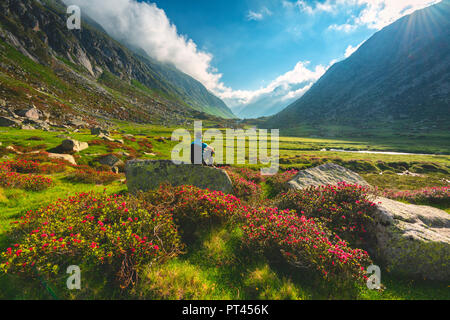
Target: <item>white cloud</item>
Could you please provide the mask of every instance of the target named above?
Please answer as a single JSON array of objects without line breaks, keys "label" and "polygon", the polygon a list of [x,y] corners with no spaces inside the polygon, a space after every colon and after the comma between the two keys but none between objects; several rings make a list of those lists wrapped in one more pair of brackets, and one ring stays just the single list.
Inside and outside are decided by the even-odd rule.
[{"label": "white cloud", "polygon": [[442,0],[404,0],[400,1],[390,0],[358,0],[358,2],[366,5],[366,7],[355,21],[357,25],[366,25],[372,29],[380,29],[392,23],[403,16],[410,14],[415,11],[439,2]]},{"label": "white cloud", "polygon": [[350,45],[347,48],[344,55],[346,59],[347,58],[350,57],[354,52],[358,50],[365,41],[362,42],[358,45],[354,47]]},{"label": "white cloud", "polygon": [[324,2],[316,2],[315,5],[309,5],[306,1],[300,0],[298,0],[294,2],[284,0],[282,3],[285,8],[298,8],[300,11],[305,12],[309,14],[314,14],[321,11],[326,12],[332,12],[333,8],[332,3],[328,0]]},{"label": "white cloud", "polygon": [[350,6],[357,6],[362,9],[359,14],[348,21],[344,24],[340,25],[333,25],[328,28],[340,31],[350,32],[360,26],[365,26],[371,29],[378,30],[390,24],[404,16],[412,13],[417,10],[422,9],[428,6],[441,2],[441,0],[327,0],[326,3],[333,7],[332,11],[336,12],[342,8]]},{"label": "white cloud", "polygon": [[315,14],[319,12],[333,12],[334,8],[335,2],[340,2],[343,0],[328,0],[324,2],[319,2],[317,1],[312,5],[303,0],[298,0],[294,2],[283,0],[282,5],[283,3],[283,7],[288,8],[298,8],[301,12],[305,12],[309,14]]},{"label": "white cloud", "polygon": [[317,66],[313,69],[307,69],[309,62],[298,62],[294,68],[274,80],[268,85],[255,90],[226,90],[220,95],[231,108],[239,107],[243,105],[247,105],[253,103],[262,97],[266,96],[277,91],[276,95],[279,96],[281,95],[287,99],[300,97],[307,89],[303,92],[299,89],[295,87],[299,85],[305,84],[302,88],[309,86],[316,81],[326,72],[327,68],[321,65]]},{"label": "white cloud", "polygon": [[326,12],[335,14],[343,10],[347,10],[352,7],[362,8],[358,15],[341,25],[334,24],[329,27],[330,30],[334,30],[348,32],[355,30],[358,26],[366,26],[372,29],[378,30],[406,15],[410,14],[415,11],[440,2],[442,0],[327,0],[323,2],[314,1],[311,5],[303,0],[298,0],[294,2],[283,0],[283,6],[286,8],[297,8],[302,12],[312,15],[322,12]]},{"label": "white cloud", "polygon": [[346,24],[339,25],[337,24],[330,25],[328,28],[330,30],[341,31],[347,33],[348,33],[356,29],[357,27],[358,26],[354,25],[346,23]]},{"label": "white cloud", "polygon": [[263,15],[262,13],[258,13],[253,11],[249,11],[248,16],[247,14],[247,19],[250,20],[261,20],[263,19]]},{"label": "white cloud", "polygon": [[271,16],[272,14],[272,13],[267,7],[263,7],[259,12],[257,12],[250,10],[247,15],[247,19],[250,20],[260,21],[261,20],[268,16]]},{"label": "white cloud", "polygon": [[286,94],[282,99],[283,100],[294,100],[298,99],[302,96],[311,88],[314,83],[315,82],[312,82],[297,90],[291,91]]}]

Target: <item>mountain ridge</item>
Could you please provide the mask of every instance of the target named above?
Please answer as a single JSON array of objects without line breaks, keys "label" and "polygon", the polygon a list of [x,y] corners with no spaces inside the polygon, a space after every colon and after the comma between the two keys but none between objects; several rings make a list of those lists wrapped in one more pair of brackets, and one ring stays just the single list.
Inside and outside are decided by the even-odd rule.
[{"label": "mountain ridge", "polygon": [[433,6],[415,12],[400,19],[376,33],[348,58],[335,64],[299,99],[279,113],[269,118],[263,125],[267,127],[294,128],[303,125],[313,126],[330,125],[353,126],[363,128],[376,122],[395,127],[399,123],[409,123],[412,127],[416,121],[428,126],[436,126],[442,129],[448,128],[448,114],[450,102],[450,87],[448,79],[450,78],[450,32],[449,21],[450,16],[449,1],[444,1]]},{"label": "mountain ridge", "polygon": [[69,31],[66,27],[65,5],[58,0],[47,0],[39,2],[34,0],[15,1],[5,0],[0,5],[1,10],[0,17],[2,39],[17,49],[23,54],[37,63],[47,66],[52,66],[54,58],[66,61],[70,67],[74,65],[86,71],[84,75],[95,80],[99,79],[104,72],[109,72],[123,81],[128,82],[137,81],[155,93],[159,93],[164,98],[170,100],[173,105],[180,105],[176,108],[191,108],[196,111],[203,112],[216,116],[227,118],[236,118],[224,102],[210,92],[198,81],[176,69],[136,53],[105,33],[103,29],[91,19],[83,15],[81,30]]}]

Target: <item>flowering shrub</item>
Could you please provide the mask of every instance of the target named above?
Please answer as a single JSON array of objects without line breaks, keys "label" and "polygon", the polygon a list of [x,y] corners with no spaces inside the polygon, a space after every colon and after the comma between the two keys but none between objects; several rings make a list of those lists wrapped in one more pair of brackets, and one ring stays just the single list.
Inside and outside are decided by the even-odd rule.
[{"label": "flowering shrub", "polygon": [[421,204],[444,204],[442,205],[450,204],[450,186],[444,187],[433,187],[412,191],[405,191],[385,190],[384,196],[396,200],[404,200],[412,203]]},{"label": "flowering shrub", "polygon": [[261,198],[262,190],[261,186],[252,181],[248,181],[239,175],[233,172],[227,172],[232,182],[233,186],[233,194],[241,199],[245,200],[249,200],[253,199],[255,200]]},{"label": "flowering shrub", "polygon": [[364,268],[371,264],[369,255],[363,250],[350,248],[347,242],[335,235],[322,224],[311,218],[300,216],[294,211],[285,210],[281,211],[275,208],[261,208],[249,210],[245,216],[246,220],[242,228],[244,232],[244,238],[247,245],[267,254],[273,259],[277,259],[279,254],[296,267],[319,270],[325,279],[338,279],[344,282],[366,279]]},{"label": "flowering shrub", "polygon": [[304,190],[291,190],[288,192],[280,195],[277,201],[279,208],[284,209],[293,209],[302,214],[307,216],[321,219],[327,227],[344,239],[353,244],[361,244],[366,239],[368,225],[372,219],[371,217],[375,208],[375,204],[370,201],[367,192],[369,190],[361,186],[348,184],[343,182],[335,186],[330,185],[317,187],[311,187]]},{"label": "flowering shrub", "polygon": [[281,253],[283,258],[297,266],[320,271],[325,278],[332,279],[354,280],[364,278],[364,266],[370,265],[370,258],[364,250],[350,248],[347,242],[336,235],[321,222],[298,215],[293,211],[286,210],[281,211],[276,208],[254,208],[244,205],[236,196],[223,194],[222,192],[203,190],[190,186],[173,187],[169,186],[162,186],[158,191],[150,192],[142,196],[151,203],[164,203],[169,209],[183,234],[184,239],[190,241],[195,236],[195,232],[212,223],[228,222],[239,225],[244,232],[244,243],[250,247],[269,254],[269,258],[278,258],[273,253]]},{"label": "flowering shrub", "polygon": [[157,204],[163,203],[173,215],[178,225],[185,241],[190,242],[196,238],[196,232],[202,229],[202,227],[216,223],[222,223],[233,218],[233,214],[242,208],[241,201],[236,196],[225,194],[219,191],[214,191],[199,189],[192,186],[185,186],[173,187],[169,185],[162,185],[157,191],[149,192],[143,195],[143,198],[150,203]]},{"label": "flowering shrub", "polygon": [[299,171],[294,169],[283,172],[274,175],[267,178],[266,180],[267,184],[271,186],[273,196],[279,194],[288,190],[287,183],[291,180],[297,175]]},{"label": "flowering shrub", "polygon": [[141,147],[143,151],[149,152],[152,151],[153,147],[152,143],[146,138],[142,138],[137,142],[140,147]]},{"label": "flowering shrub", "polygon": [[10,171],[21,173],[38,173],[47,174],[64,172],[66,170],[66,166],[73,166],[69,162],[59,159],[50,159],[47,152],[42,152],[41,153],[30,155],[30,157],[24,157],[13,160],[7,161],[0,164],[1,167]]},{"label": "flowering shrub", "polygon": [[98,171],[88,167],[85,167],[81,169],[77,169],[72,173],[68,177],[68,179],[74,182],[84,183],[91,184],[108,184],[114,181],[119,179],[122,175],[111,172],[103,171]]},{"label": "flowering shrub", "polygon": [[53,163],[51,164],[41,164],[39,167],[39,172],[45,174],[61,173],[66,171],[66,164],[64,163]]},{"label": "flowering shrub", "polygon": [[47,189],[53,185],[53,180],[42,176],[29,174],[22,174],[12,171],[11,170],[10,163],[0,163],[0,186],[7,188],[15,188],[24,189],[30,191],[41,191]]},{"label": "flowering shrub", "polygon": [[39,167],[39,163],[34,161],[30,161],[22,159],[17,159],[19,160],[14,160],[3,162],[1,165],[2,167],[7,168],[11,171],[17,172],[20,173],[36,173],[40,172]]},{"label": "flowering shrub", "polygon": [[265,177],[260,174],[260,171],[257,171],[247,168],[225,167],[227,168],[223,168],[229,173],[234,173],[239,175],[243,178],[248,181],[254,182],[254,183],[258,184],[265,181]]},{"label": "flowering shrub", "polygon": [[0,255],[0,268],[5,272],[26,274],[36,267],[40,274],[50,276],[57,273],[61,268],[72,264],[79,265],[85,272],[95,267],[99,267],[107,274],[114,276],[118,275],[123,285],[128,286],[135,277],[137,268],[143,264],[158,262],[178,254],[182,247],[172,216],[161,208],[131,197],[111,196],[105,194],[81,193],[38,210],[29,212],[18,221],[14,222],[17,226],[13,237],[18,242]]}]

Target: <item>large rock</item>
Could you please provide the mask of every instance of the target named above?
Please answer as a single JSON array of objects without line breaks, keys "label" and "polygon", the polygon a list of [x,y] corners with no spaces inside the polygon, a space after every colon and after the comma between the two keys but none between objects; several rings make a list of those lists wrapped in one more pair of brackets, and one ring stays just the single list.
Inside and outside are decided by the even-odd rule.
[{"label": "large rock", "polygon": [[303,189],[311,186],[332,185],[336,185],[341,182],[345,182],[365,186],[369,186],[369,184],[358,174],[336,164],[332,163],[326,163],[326,164],[313,168],[301,171],[290,181],[288,183],[291,188],[299,189]]},{"label": "large rock", "polygon": [[51,159],[55,159],[64,160],[74,165],[77,165],[75,158],[72,155],[66,154],[48,153],[48,157]]},{"label": "large rock", "polygon": [[432,207],[407,204],[383,198],[377,199],[378,209],[375,215],[375,222],[371,233],[374,238],[372,245],[374,249],[373,253],[379,261],[383,262],[387,269],[392,272],[410,277],[414,277],[422,279],[450,281],[450,215],[444,211]]},{"label": "large rock", "polygon": [[41,113],[37,108],[33,107],[28,107],[30,108],[21,109],[14,112],[19,116],[24,117],[31,120],[39,120]]},{"label": "large rock", "polygon": [[226,193],[232,193],[232,183],[228,175],[224,170],[200,165],[184,164],[177,165],[169,160],[133,160],[126,163],[126,174],[128,189],[132,192],[153,190],[159,187],[161,183],[168,183],[174,186],[185,185],[192,185],[203,189],[207,189],[219,191]]},{"label": "large rock", "polygon": [[88,143],[84,142],[82,142],[72,139],[66,139],[61,143],[60,147],[63,151],[70,152],[79,152],[88,148],[89,147]]}]

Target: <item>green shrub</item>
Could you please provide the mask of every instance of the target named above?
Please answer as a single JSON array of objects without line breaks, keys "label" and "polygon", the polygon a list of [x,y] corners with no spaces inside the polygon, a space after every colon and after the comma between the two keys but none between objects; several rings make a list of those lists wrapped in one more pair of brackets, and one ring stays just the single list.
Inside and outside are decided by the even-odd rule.
[{"label": "green shrub", "polygon": [[372,162],[360,160],[352,160],[343,163],[343,166],[353,171],[360,173],[374,173],[379,172],[379,170]]},{"label": "green shrub", "polygon": [[393,170],[389,165],[382,161],[377,161],[376,166],[377,166],[379,170],[384,172],[387,171],[391,171]]},{"label": "green shrub", "polygon": [[108,184],[120,179],[121,175],[113,173],[114,172],[99,171],[89,168],[84,168],[82,169],[78,169],[66,177],[71,181],[80,183],[95,184]]},{"label": "green shrub", "polygon": [[448,170],[438,165],[430,163],[422,163],[420,164],[415,164],[410,168],[411,172],[418,173],[436,173],[436,172],[448,174]]}]

